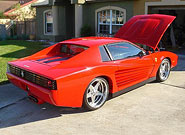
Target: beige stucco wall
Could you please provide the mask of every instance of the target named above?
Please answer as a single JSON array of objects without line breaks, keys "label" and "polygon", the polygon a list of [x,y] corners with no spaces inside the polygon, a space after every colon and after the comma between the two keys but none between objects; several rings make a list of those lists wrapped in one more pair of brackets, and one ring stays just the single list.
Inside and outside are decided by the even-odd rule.
[{"label": "beige stucco wall", "polygon": [[145,13],[145,2],[158,2],[162,0],[135,0],[134,3],[134,8],[133,12],[134,10],[134,15],[146,14]]}]

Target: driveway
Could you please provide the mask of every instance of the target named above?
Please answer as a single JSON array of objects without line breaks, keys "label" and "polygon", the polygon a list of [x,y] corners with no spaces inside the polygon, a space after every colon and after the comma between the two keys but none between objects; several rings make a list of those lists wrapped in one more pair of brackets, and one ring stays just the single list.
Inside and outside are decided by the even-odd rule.
[{"label": "driveway", "polygon": [[178,66],[172,71],[168,81],[161,83],[150,83],[135,90],[112,99],[106,102],[106,103],[101,109],[90,112],[86,112],[82,109],[77,109],[56,107],[46,103],[41,105],[34,104],[28,100],[25,92],[10,84],[0,86],[0,135],[65,135],[181,135],[185,134],[185,63],[185,56],[180,55]]}]

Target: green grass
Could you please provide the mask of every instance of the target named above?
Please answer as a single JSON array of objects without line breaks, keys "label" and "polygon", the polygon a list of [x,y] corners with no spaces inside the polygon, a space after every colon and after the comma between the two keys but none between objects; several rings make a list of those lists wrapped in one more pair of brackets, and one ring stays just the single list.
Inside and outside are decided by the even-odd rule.
[{"label": "green grass", "polygon": [[8,82],[8,80],[6,76],[6,74],[7,62],[10,61],[20,58],[28,56],[37,52],[45,48],[45,47],[41,46],[45,43],[37,42],[33,42],[18,40],[7,40],[5,41],[0,41],[0,85]]}]

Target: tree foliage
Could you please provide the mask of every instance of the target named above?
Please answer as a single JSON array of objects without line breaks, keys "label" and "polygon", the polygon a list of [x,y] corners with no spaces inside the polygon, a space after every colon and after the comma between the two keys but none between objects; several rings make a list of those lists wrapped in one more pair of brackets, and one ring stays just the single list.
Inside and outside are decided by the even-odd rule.
[{"label": "tree foliage", "polygon": [[81,29],[81,33],[80,33],[82,37],[92,36],[92,30],[90,26],[88,25],[84,25]]},{"label": "tree foliage", "polygon": [[3,12],[0,12],[0,18],[3,18],[4,16]]},{"label": "tree foliage", "polygon": [[10,14],[15,15],[15,19],[14,20],[20,21],[24,21],[28,19],[32,19],[35,18],[36,14],[36,9],[32,7],[31,6],[31,5],[23,7],[22,8],[20,3],[18,4],[17,4],[13,7],[11,8],[16,9],[11,13],[9,14],[12,15]]}]

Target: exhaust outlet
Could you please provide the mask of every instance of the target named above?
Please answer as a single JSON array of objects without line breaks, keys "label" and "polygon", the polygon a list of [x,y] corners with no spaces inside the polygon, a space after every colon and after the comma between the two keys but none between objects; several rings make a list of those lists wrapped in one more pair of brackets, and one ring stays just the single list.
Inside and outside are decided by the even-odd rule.
[{"label": "exhaust outlet", "polygon": [[36,97],[29,95],[28,98],[32,101],[36,103],[38,103],[38,99]]},{"label": "exhaust outlet", "polygon": [[32,95],[28,95],[28,98],[33,102],[37,104],[43,104],[44,102],[44,101]]}]

